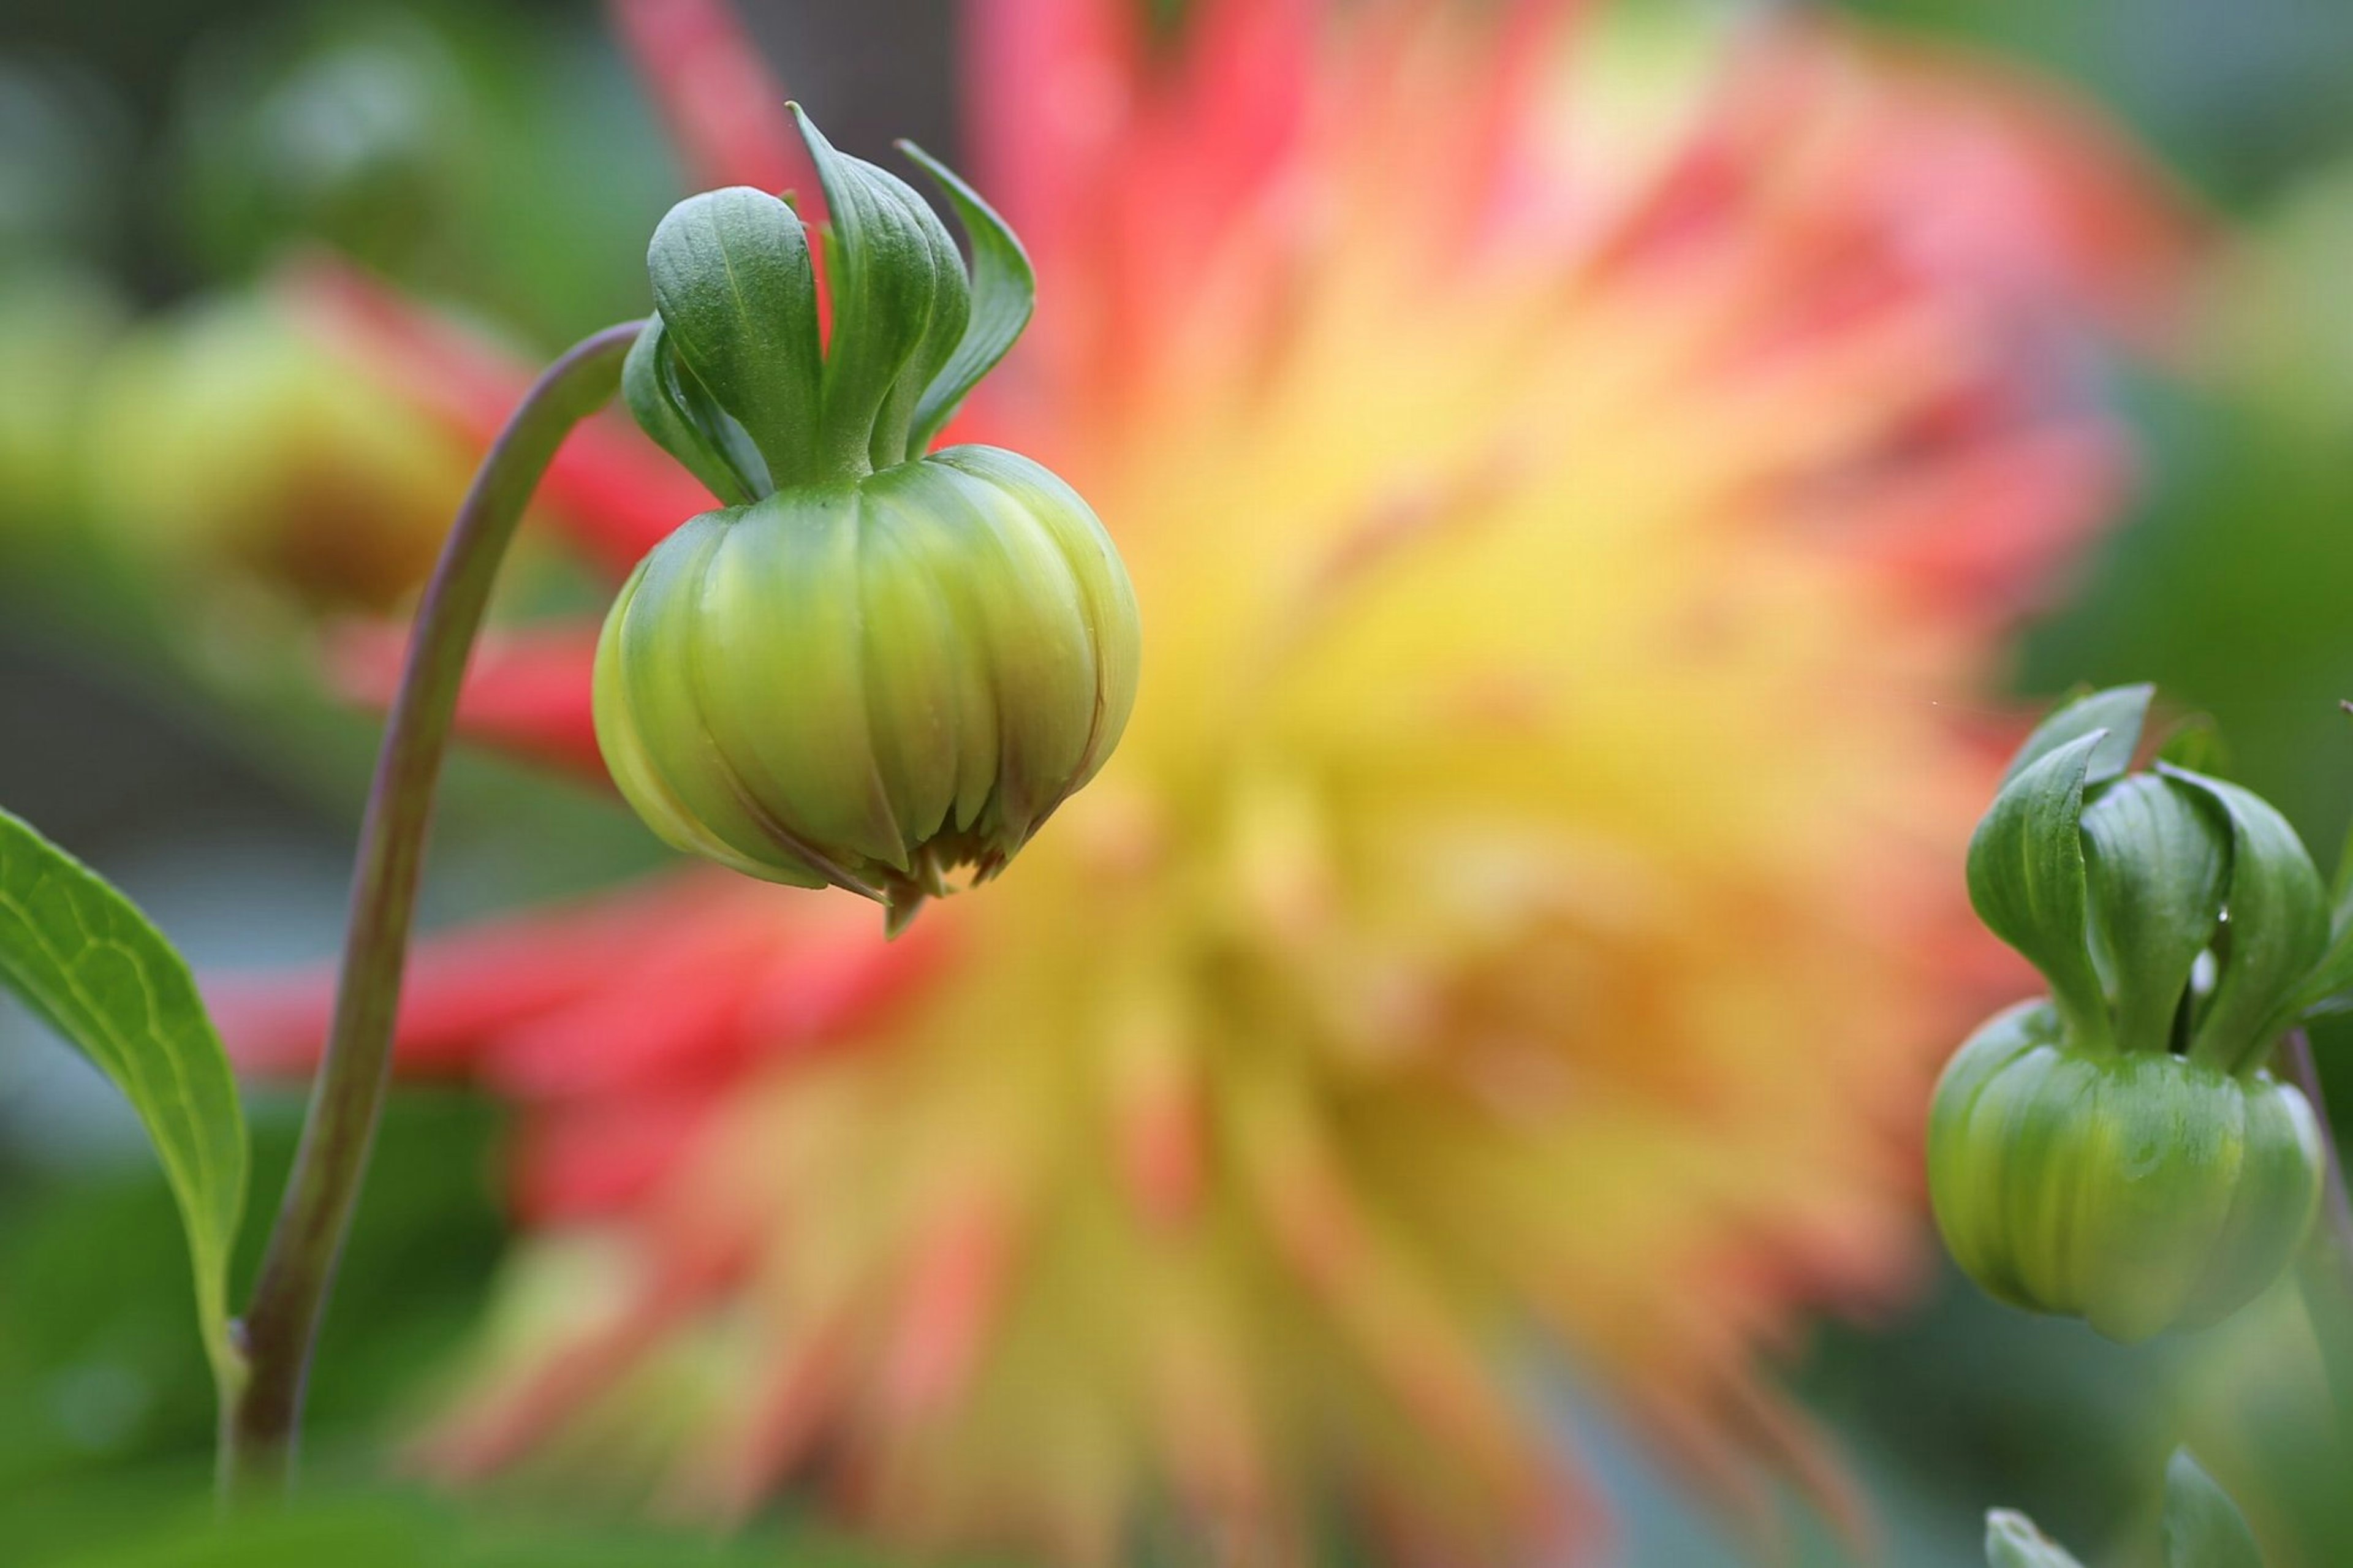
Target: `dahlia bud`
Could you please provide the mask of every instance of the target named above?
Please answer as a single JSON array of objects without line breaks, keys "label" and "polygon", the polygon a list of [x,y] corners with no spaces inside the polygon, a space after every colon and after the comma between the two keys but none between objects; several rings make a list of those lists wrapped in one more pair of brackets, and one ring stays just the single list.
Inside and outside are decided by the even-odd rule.
[{"label": "dahlia bud", "polygon": [[659,837],[754,876],[798,886],[840,886],[884,901],[895,931],[959,868],[987,879],[1105,762],[1133,702],[1139,646],[1135,606],[1124,569],[1098,520],[1076,492],[1030,459],[984,446],[923,449],[1027,324],[1033,288],[1027,258],[999,218],[948,172],[907,147],[948,195],[974,241],[971,270],[924,202],[889,173],[836,152],[801,118],[830,211],[831,338],[821,349],[814,270],[801,222],[784,201],[744,187],[708,193],[677,205],[656,232],[649,258],[658,308],[625,369],[624,392],[640,424],[730,505],[689,521],[641,562],[607,618],[595,673],[597,738],[616,784]]},{"label": "dahlia bud", "polygon": [[2150,695],[2146,687],[2100,693],[2060,712],[2029,741],[1971,843],[1969,885],[1981,919],[2042,971],[2052,994],[1998,1015],[1958,1050],[1936,1089],[1929,1133],[1929,1176],[1936,1221],[1957,1262],[1990,1294],[2028,1310],[2082,1316],[2106,1336],[2133,1342],[2174,1326],[2208,1326],[2249,1302],[2285,1269],[2313,1219],[2324,1174],[2320,1130],[2306,1097],[2263,1070],[2276,1042],[2337,966],[2320,879],[2292,828],[2262,799],[2235,785],[2160,763],[2155,773],[2126,773]]},{"label": "dahlia bud", "polygon": [[2207,1327],[2245,1305],[2287,1267],[2312,1218],[2321,1175],[2318,1128],[2301,1093],[2262,1074],[2233,1075],[2163,1050],[2092,1054],[2073,1047],[2053,1007],[2034,1001],[1992,1018],[1957,1054],[1938,1088],[1931,1124],[1930,1178],[1937,1221],[1953,1257],[1991,1295],[2026,1310],[2081,1316],[2108,1337],[2132,1343],[2173,1326]]}]

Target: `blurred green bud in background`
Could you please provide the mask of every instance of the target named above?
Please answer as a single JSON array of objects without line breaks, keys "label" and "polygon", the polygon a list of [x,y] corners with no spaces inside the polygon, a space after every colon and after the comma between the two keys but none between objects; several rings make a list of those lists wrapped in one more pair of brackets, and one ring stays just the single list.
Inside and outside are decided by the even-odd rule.
[{"label": "blurred green bud in background", "polygon": [[128,307],[100,274],[69,265],[27,266],[0,271],[0,362],[8,371],[0,380],[0,550],[35,539],[52,541],[79,516],[81,478],[73,454],[100,362],[125,323]]},{"label": "blurred green bud in background", "polygon": [[121,341],[101,368],[82,454],[99,523],[118,546],[159,565],[207,574],[235,574],[314,609],[388,609],[424,581],[469,479],[471,458],[464,445],[307,325],[286,300],[267,289],[216,299],[144,322]]},{"label": "blurred green bud in background", "polygon": [[321,242],[394,275],[406,275],[433,261],[432,248],[451,244],[490,127],[456,44],[418,16],[385,6],[327,7],[276,18],[275,25],[210,39],[185,66],[172,132],[172,195],[197,257],[217,274],[248,274],[290,242]]}]

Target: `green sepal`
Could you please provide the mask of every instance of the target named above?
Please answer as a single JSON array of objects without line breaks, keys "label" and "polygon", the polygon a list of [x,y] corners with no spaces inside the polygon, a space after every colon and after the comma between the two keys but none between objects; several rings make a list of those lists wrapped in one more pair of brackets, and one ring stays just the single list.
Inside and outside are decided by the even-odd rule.
[{"label": "green sepal", "polygon": [[2028,1517],[2013,1510],[1998,1509],[1988,1511],[1985,1547],[1989,1568],[2082,1568],[2080,1561],[2043,1535]]},{"label": "green sepal", "polygon": [[2179,721],[2157,748],[2154,760],[2213,777],[2227,778],[2234,771],[2231,753],[2219,724],[2211,715],[2196,712]]},{"label": "green sepal", "polygon": [[2321,879],[2292,826],[2267,802],[2240,786],[2170,766],[2160,766],[2162,776],[2191,786],[2223,813],[2231,828],[2232,861],[2219,979],[2191,1037],[2192,1057],[2229,1071],[2259,1062],[2295,1014],[2306,982],[2329,945],[2328,918]]},{"label": "green sepal", "polygon": [[[741,436],[742,427],[713,403],[679,360],[662,319],[658,313],[648,321],[625,362],[621,385],[625,401],[640,427],[726,505],[749,505],[765,489],[729,449],[728,435]],[[758,479],[766,478],[764,465]]]},{"label": "green sepal", "polygon": [[2197,1462],[2185,1447],[2176,1450],[2168,1464],[2162,1531],[2167,1568],[2264,1568],[2264,1559],[2253,1533],[2233,1500]]},{"label": "green sepal", "polygon": [[2006,787],[2037,762],[2094,731],[2105,731],[2105,742],[2092,753],[2084,772],[2085,785],[2094,785],[2124,773],[2137,748],[2154,694],[2153,685],[2141,684],[2103,689],[2072,700],[2052,712],[2035,729],[2012,759],[2000,783]]},{"label": "green sepal", "polygon": [[[843,471],[830,465],[818,445],[823,374],[815,276],[802,222],[782,200],[750,187],[735,186],[697,195],[676,205],[658,226],[648,252],[649,269],[666,341],[695,384],[742,427],[777,486],[834,477]],[[660,399],[690,425],[695,424],[693,399],[682,392]],[[671,450],[709,483],[707,457]],[[702,446],[724,450],[720,437],[705,426]],[[676,432],[657,410],[656,439]],[[649,389],[640,370],[638,390],[660,391],[659,377]]]},{"label": "green sepal", "polygon": [[2331,940],[2327,950],[2299,992],[2296,1011],[2301,1016],[2322,1016],[2353,1010],[2353,836],[2348,836],[2331,885]]},{"label": "green sepal", "polygon": [[2145,773],[2117,779],[2085,807],[2081,818],[2089,892],[2094,952],[2114,1001],[2115,1037],[2123,1049],[2168,1050],[2173,1024],[2197,958],[2214,936],[2228,880],[2229,844],[2210,815],[2186,787]]},{"label": "green sepal", "polygon": [[797,104],[791,110],[818,174],[830,217],[827,256],[833,320],[823,368],[824,422],[820,443],[837,469],[855,473],[893,466],[907,459],[920,399],[965,335],[972,303],[963,258],[943,224],[913,189],[884,169],[836,151]]},{"label": "green sepal", "polygon": [[2353,1010],[2353,922],[2347,921],[2341,913],[2337,918],[2329,943],[2316,964],[2300,987],[2290,1010],[2297,1017],[2327,1016]]},{"label": "green sepal", "polygon": [[2031,761],[2004,784],[1973,835],[1968,856],[1968,884],[1972,903],[1984,924],[2029,960],[2045,977],[2074,1043],[2086,1049],[2105,1049],[2111,1042],[2104,993],[2088,945],[2086,873],[2081,821],[2087,770],[2094,761],[2114,752],[2108,731],[2097,729],[2075,735]]},{"label": "green sepal", "polygon": [[909,440],[913,453],[925,449],[976,386],[1000,362],[1026,329],[1035,308],[1035,270],[1018,239],[998,214],[958,175],[910,141],[900,141],[899,151],[923,169],[952,204],[971,244],[970,318],[947,363],[921,392]]}]

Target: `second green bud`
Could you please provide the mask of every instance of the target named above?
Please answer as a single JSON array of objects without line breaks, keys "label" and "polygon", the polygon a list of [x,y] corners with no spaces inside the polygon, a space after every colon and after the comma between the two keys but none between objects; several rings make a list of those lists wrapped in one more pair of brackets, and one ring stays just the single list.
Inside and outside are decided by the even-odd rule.
[{"label": "second green bud", "polygon": [[1955,1260],[1990,1294],[2028,1310],[2077,1316],[2122,1342],[2215,1322],[2252,1300],[2286,1269],[2313,1221],[2326,1169],[2321,1129],[2305,1095],[2267,1070],[2277,1043],[2339,968],[2321,880],[2292,828],[2270,805],[2242,787],[2161,763],[2150,773],[2128,771],[2151,694],[2146,687],[2095,693],[2053,715],[2026,743],[1972,840],[1968,868],[1971,897],[1983,921],[2040,969],[2052,994],[1998,1015],[1958,1050],[1936,1088],[1927,1167],[1936,1217]]}]

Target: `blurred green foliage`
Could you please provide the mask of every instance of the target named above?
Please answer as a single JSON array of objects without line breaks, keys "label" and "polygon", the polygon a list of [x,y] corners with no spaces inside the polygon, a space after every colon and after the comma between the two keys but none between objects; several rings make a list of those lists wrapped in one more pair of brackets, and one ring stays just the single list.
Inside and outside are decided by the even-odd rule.
[{"label": "blurred green foliage", "polygon": [[[0,1190],[0,1278],[23,1284],[0,1296],[0,1511],[12,1500],[69,1494],[78,1483],[126,1466],[148,1467],[199,1460],[210,1443],[213,1400],[185,1300],[184,1252],[169,1195],[137,1152],[92,1170],[26,1173]],[[364,1194],[336,1312],[329,1319],[322,1352],[339,1369],[314,1391],[313,1449],[328,1456],[355,1431],[365,1431],[466,1328],[497,1257],[502,1230],[493,1202],[495,1114],[484,1103],[459,1094],[407,1093],[393,1108],[379,1148],[378,1173]],[[255,1117],[257,1215],[268,1214],[290,1157],[297,1105],[271,1096]],[[249,1280],[265,1226],[247,1226],[233,1277]]]},{"label": "blurred green foliage", "polygon": [[[794,1563],[815,1568],[851,1568],[879,1561],[871,1551],[788,1521],[725,1544],[704,1534],[491,1509],[466,1512],[450,1500],[387,1486],[377,1474],[384,1435],[448,1363],[478,1317],[504,1233],[494,1198],[500,1115],[484,1100],[457,1092],[408,1092],[391,1108],[320,1354],[336,1372],[315,1386],[306,1442],[312,1500],[294,1513],[216,1521],[209,1493],[212,1395],[185,1303],[185,1255],[170,1199],[142,1157],[67,1173],[0,1180],[0,1561],[19,1568],[631,1568]],[[290,1157],[298,1108],[289,1097],[268,1097],[257,1119],[256,1193],[275,1194]],[[240,1251],[240,1280],[258,1264],[261,1227],[251,1226]]]},{"label": "blurred green foliage", "polygon": [[2353,97],[2343,89],[2353,75],[2353,8],[2331,0],[1838,0],[1838,8],[2039,62],[2058,76],[2089,89],[2197,186],[2229,205],[2248,210],[2318,163],[2353,150]]}]

